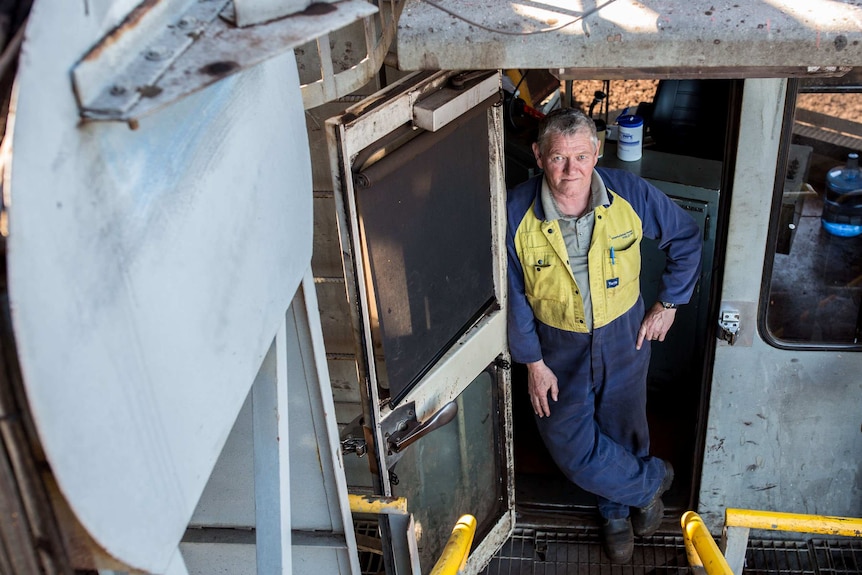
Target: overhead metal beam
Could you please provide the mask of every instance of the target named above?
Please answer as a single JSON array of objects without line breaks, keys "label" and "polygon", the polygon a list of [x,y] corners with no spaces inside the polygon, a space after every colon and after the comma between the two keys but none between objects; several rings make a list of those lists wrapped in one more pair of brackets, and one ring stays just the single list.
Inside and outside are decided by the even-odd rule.
[{"label": "overhead metal beam", "polygon": [[711,0],[600,0],[596,2],[464,2],[460,0],[408,0],[399,23],[397,46],[399,67],[405,70],[438,69],[549,69],[562,72],[563,78],[678,77],[779,77],[815,74],[840,74],[853,66],[862,65],[862,1],[801,2],[788,1],[717,3]]}]

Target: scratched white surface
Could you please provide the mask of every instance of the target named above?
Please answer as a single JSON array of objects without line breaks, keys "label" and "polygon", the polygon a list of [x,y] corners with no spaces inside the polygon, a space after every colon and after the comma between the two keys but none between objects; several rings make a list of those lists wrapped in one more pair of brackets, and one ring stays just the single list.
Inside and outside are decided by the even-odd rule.
[{"label": "scratched white surface", "polygon": [[60,488],[84,527],[108,552],[135,567],[161,573],[168,565],[276,330],[311,258],[311,177],[304,117],[292,53],[221,82],[144,120],[136,132],[121,124],[80,124],[68,74],[73,65],[129,8],[130,2],[42,0],[34,4],[21,61],[12,169],[9,256],[10,296],[25,385],[38,430]]},{"label": "scratched white surface", "polygon": [[[767,344],[759,333],[753,333],[749,345],[741,341],[733,346],[718,342],[715,357],[698,509],[713,532],[720,532],[726,507],[854,517],[862,517],[862,443],[859,439],[862,354],[850,352],[781,350]],[[764,259],[781,126],[778,120],[784,105],[784,80],[746,80],[732,199],[721,300],[746,303],[749,310],[756,310],[760,302]],[[755,311],[742,316],[743,329],[757,331]]]}]

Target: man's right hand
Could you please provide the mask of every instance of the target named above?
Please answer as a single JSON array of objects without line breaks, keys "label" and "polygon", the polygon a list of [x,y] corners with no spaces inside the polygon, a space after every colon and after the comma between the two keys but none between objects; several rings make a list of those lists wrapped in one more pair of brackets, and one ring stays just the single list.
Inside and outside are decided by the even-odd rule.
[{"label": "man's right hand", "polygon": [[545,364],[543,360],[527,364],[528,376],[528,385],[530,397],[534,412],[538,417],[550,416],[550,411],[548,397],[549,393],[552,400],[556,402],[558,398],[558,391],[557,378],[551,369]]}]

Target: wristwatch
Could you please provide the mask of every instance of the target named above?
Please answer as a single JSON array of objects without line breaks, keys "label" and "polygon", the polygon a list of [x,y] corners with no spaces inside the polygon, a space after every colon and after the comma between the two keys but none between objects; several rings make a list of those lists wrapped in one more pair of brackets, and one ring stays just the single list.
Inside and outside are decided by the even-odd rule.
[{"label": "wristwatch", "polygon": [[677,308],[677,304],[666,302],[659,302],[665,310],[666,309],[675,309]]}]

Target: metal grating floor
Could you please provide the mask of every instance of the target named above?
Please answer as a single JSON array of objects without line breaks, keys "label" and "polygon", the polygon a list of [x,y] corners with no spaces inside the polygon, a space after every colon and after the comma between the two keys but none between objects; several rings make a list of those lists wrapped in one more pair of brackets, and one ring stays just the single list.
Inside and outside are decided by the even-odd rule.
[{"label": "metal grating floor", "polygon": [[[482,573],[488,575],[637,575],[645,574],[666,575],[689,575],[689,570],[682,537],[660,535],[636,540],[632,562],[624,565],[611,564],[603,555],[598,530],[557,531],[545,531],[537,529],[517,529],[512,537],[497,554]],[[774,540],[750,540],[746,560],[745,575],[845,575],[862,573],[862,540],[854,539],[786,541]]]},{"label": "metal grating floor", "polygon": [[[359,558],[361,573],[363,575],[379,575],[385,573],[383,556],[379,551],[375,552],[370,549],[372,547],[379,548],[380,542],[379,521],[358,519],[354,517],[353,523],[355,533],[359,547]],[[363,546],[364,542],[372,543],[367,547]]]}]

